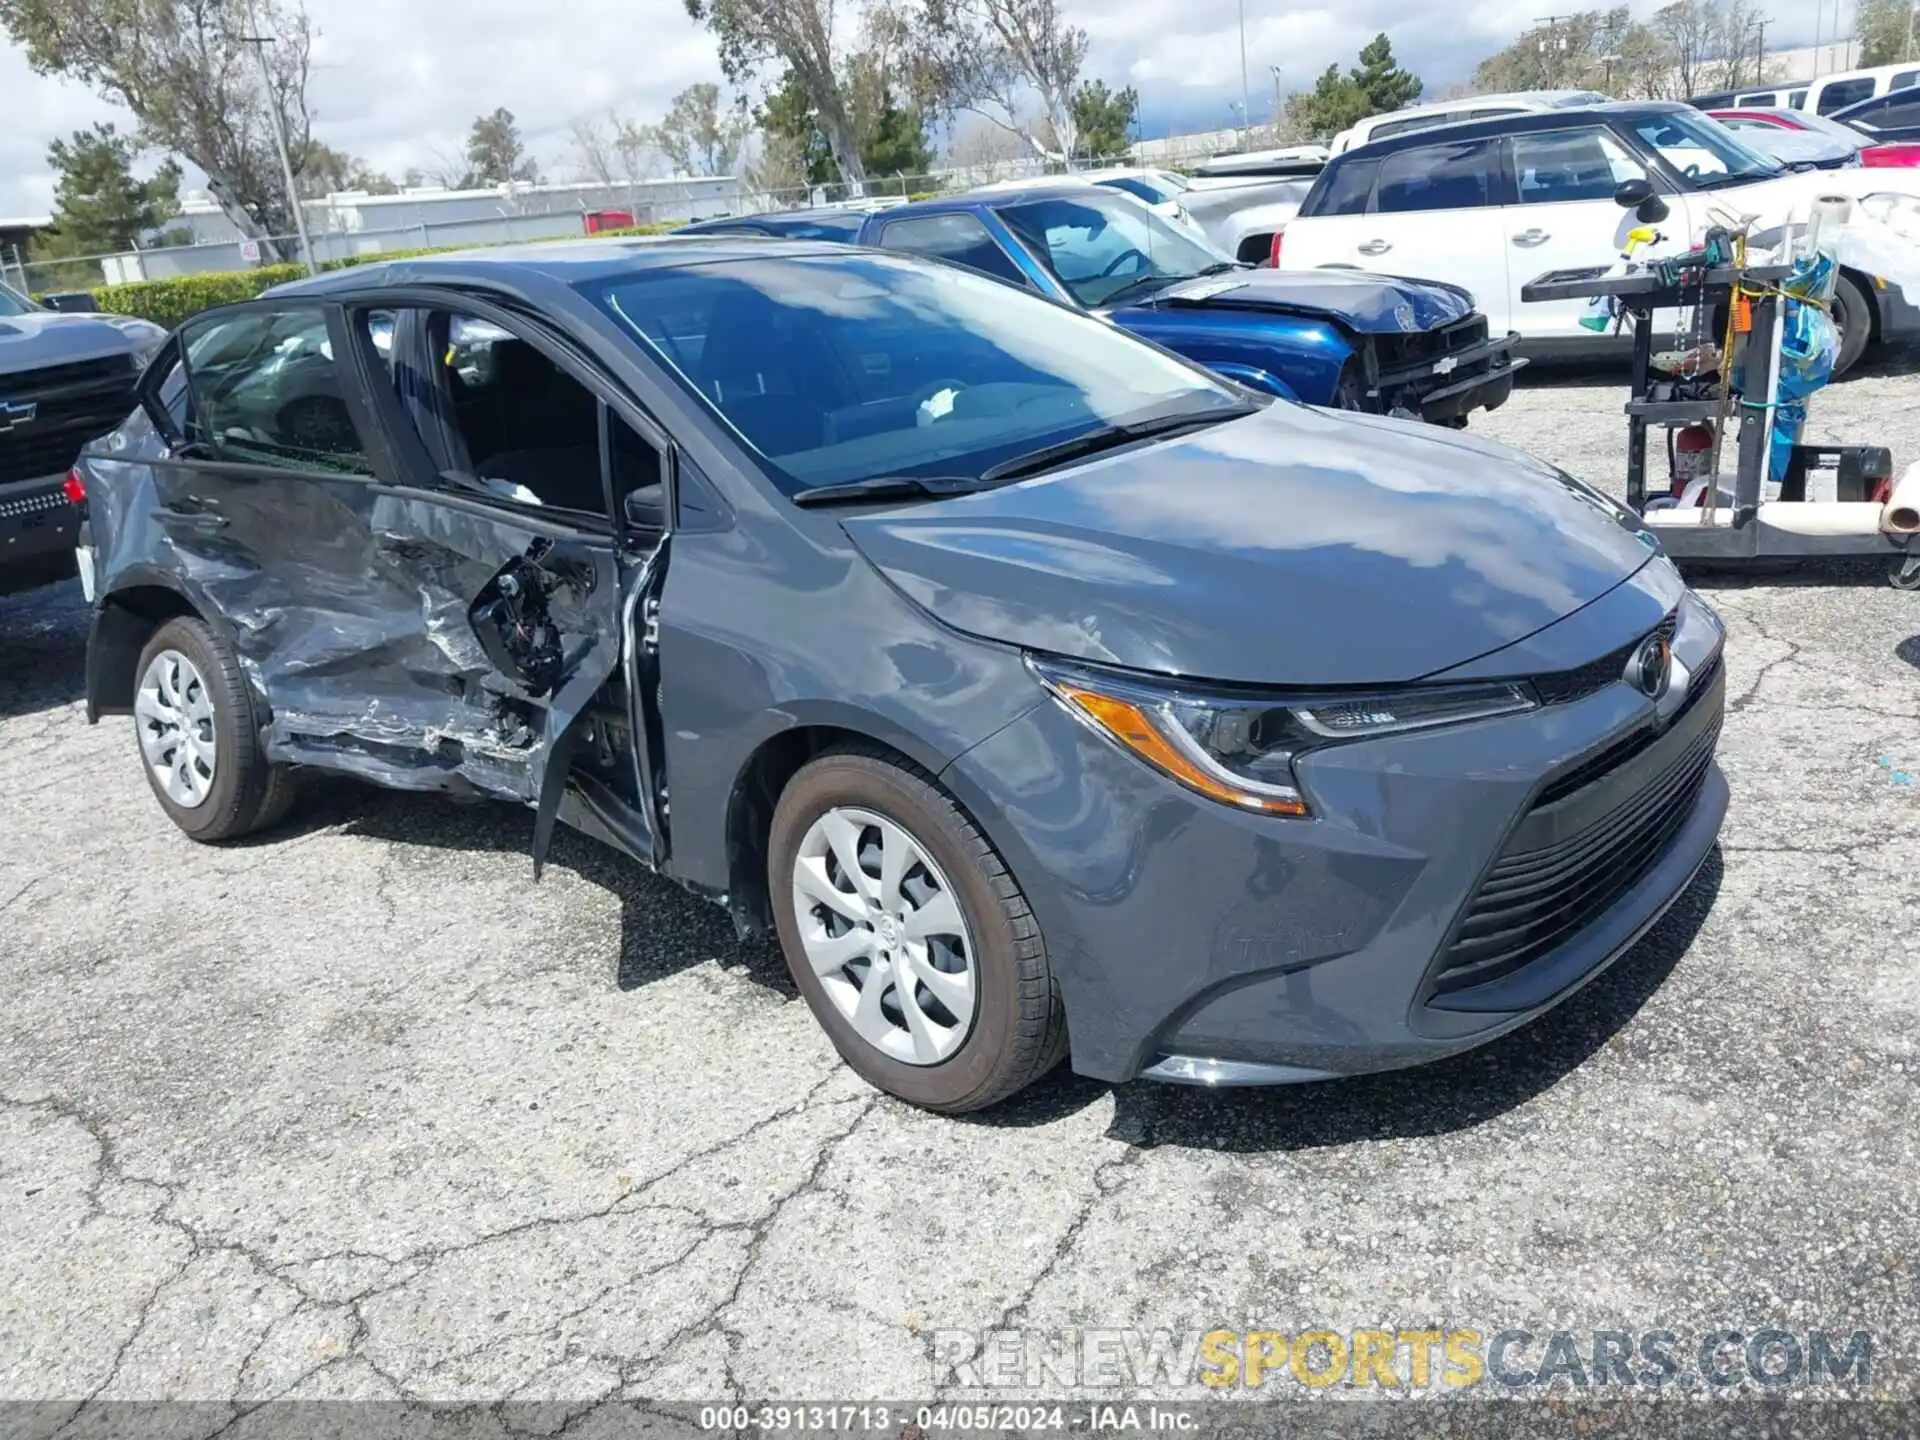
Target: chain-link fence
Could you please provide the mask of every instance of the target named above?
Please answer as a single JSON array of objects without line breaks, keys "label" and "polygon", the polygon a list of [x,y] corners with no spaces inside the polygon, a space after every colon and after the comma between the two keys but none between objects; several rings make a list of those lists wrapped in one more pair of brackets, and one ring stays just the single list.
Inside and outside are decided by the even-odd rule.
[{"label": "chain-link fence", "polygon": [[[865,204],[876,208],[1004,180],[1039,177],[1061,168],[1036,156],[953,168],[933,173],[872,178],[860,187],[839,184],[760,190],[734,178],[567,187],[502,194],[498,204],[469,192],[406,192],[397,196],[338,195],[306,206],[310,244],[316,264],[354,262],[393,252],[496,245],[585,235],[597,229],[684,223],[698,219],[828,205]],[[105,255],[35,259],[24,247],[0,246],[0,280],[32,295],[91,291],[115,284],[237,270],[301,258],[297,235],[245,241],[225,218],[203,210],[197,218],[202,230],[217,237]],[[1128,163],[1120,156],[1081,167]]]}]

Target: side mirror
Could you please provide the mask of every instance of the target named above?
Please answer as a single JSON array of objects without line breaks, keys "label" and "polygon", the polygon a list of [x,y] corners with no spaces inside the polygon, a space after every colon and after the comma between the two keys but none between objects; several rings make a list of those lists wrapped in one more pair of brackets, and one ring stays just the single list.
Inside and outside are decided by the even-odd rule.
[{"label": "side mirror", "polygon": [[1654,191],[1650,180],[1644,177],[1626,179],[1619,183],[1614,193],[1615,203],[1624,209],[1636,209],[1648,200],[1654,197]]},{"label": "side mirror", "polygon": [[1646,224],[1656,224],[1668,218],[1671,212],[1665,202],[1654,190],[1651,181],[1642,176],[1620,182],[1614,194],[1615,203],[1623,208],[1633,210],[1638,220]]},{"label": "side mirror", "polygon": [[624,517],[629,528],[637,531],[658,532],[666,528],[664,486],[657,482],[629,491],[623,501]]}]

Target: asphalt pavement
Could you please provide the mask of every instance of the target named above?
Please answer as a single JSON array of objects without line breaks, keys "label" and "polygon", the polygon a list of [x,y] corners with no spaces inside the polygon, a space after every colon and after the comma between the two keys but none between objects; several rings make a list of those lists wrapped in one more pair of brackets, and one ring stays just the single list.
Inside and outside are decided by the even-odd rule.
[{"label": "asphalt pavement", "polygon": [[[1685,1386],[1693,1338],[1719,1330],[1872,1335],[1864,1393],[1916,1394],[1920,1035],[1920,595],[1895,593],[1877,565],[1700,582],[1729,625],[1730,706],[1720,755],[1734,798],[1719,850],[1665,920],[1606,976],[1541,1022],[1468,1056],[1409,1073],[1284,1090],[1220,1093],[1054,1078],[981,1118],[939,1119],[875,1096],[840,1065],[769,948],[739,946],[721,912],[571,835],[538,885],[529,862],[530,813],[323,782],[283,831],[232,848],[197,848],[174,831],[148,793],[126,721],[88,728],[82,712],[84,613],[73,585],[0,603],[0,1398],[60,1401],[34,1424],[57,1429],[86,1401],[190,1399],[221,1403],[186,1429],[205,1434],[274,1397],[557,1401],[583,1431],[604,1402],[1047,1395],[1070,1389],[1054,1374],[987,1389],[985,1332],[1016,1331],[1055,1351],[1093,1332],[1456,1330],[1679,1335]],[[1619,379],[1545,376],[1477,426],[1618,490],[1625,442]],[[1908,357],[1822,397],[1815,428],[1920,459],[1920,388]],[[1181,1398],[1221,1393],[1187,1373],[1123,1378],[1116,1393]],[[1514,1363],[1542,1367],[1539,1338]]]}]

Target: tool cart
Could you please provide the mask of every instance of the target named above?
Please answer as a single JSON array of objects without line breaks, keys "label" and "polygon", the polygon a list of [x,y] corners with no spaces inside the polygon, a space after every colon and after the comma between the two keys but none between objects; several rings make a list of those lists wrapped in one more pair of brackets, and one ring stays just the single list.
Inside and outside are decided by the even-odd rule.
[{"label": "tool cart", "polygon": [[[1796,270],[1792,264],[1740,264],[1744,248],[1711,241],[1699,252],[1621,274],[1619,266],[1548,272],[1522,287],[1523,301],[1608,300],[1633,337],[1626,499],[1676,559],[1723,563],[1838,556],[1886,556],[1890,581],[1900,589],[1920,589],[1920,466],[1894,485],[1889,451],[1871,446],[1793,446],[1779,479],[1773,460],[1775,415],[1780,402],[1782,311],[1791,299],[1779,287]],[[1728,316],[1742,306],[1744,344],[1737,355],[1706,345],[1704,356],[1656,365],[1656,312],[1688,311],[1697,317]],[[1704,483],[1667,482],[1649,494],[1647,449],[1655,427],[1664,429],[1677,474],[1691,450],[1705,466]],[[1738,422],[1737,459],[1730,475],[1721,467],[1722,450]],[[1692,445],[1675,449],[1674,435],[1684,430]]]}]

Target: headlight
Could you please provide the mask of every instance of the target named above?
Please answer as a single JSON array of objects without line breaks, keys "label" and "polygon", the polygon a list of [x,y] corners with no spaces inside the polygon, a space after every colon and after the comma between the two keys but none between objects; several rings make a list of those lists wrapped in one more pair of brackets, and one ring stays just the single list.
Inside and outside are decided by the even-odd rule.
[{"label": "headlight", "polygon": [[1040,680],[1076,718],[1177,781],[1224,804],[1272,815],[1304,817],[1311,813],[1294,772],[1294,759],[1307,751],[1339,743],[1518,713],[1536,708],[1538,702],[1526,685],[1502,682],[1449,686],[1409,686],[1375,693],[1339,692],[1271,698],[1236,697],[1154,684],[1032,659],[1028,662]]},{"label": "headlight", "polygon": [[1858,202],[1861,212],[1909,240],[1920,244],[1920,199],[1906,194],[1890,192],[1877,192],[1864,197]]}]

